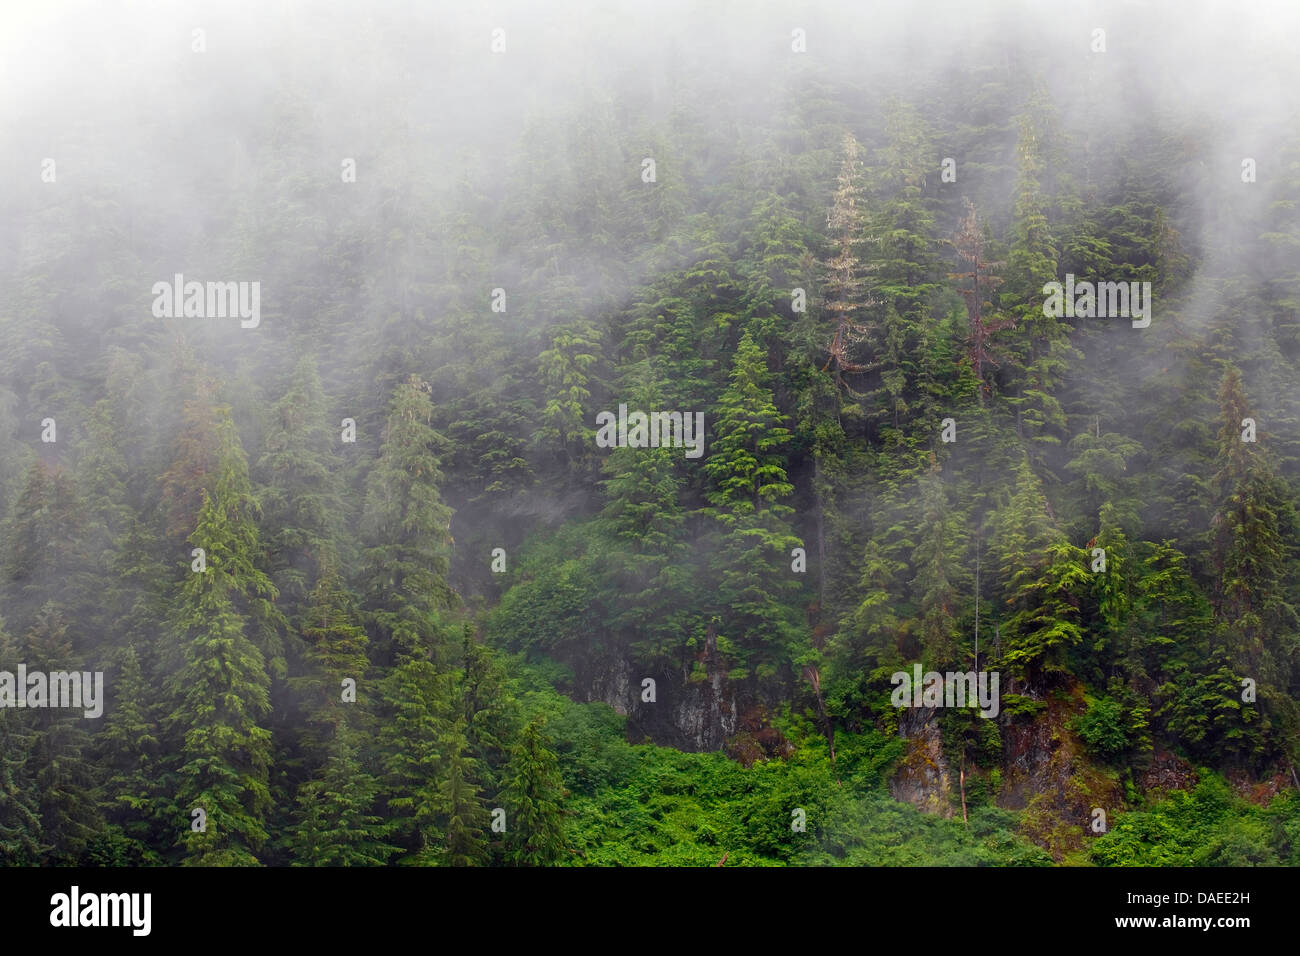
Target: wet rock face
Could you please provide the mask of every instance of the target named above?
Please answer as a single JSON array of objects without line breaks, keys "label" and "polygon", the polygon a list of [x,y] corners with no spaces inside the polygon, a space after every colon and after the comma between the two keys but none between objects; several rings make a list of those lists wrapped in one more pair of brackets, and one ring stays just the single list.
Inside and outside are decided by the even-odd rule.
[{"label": "wet rock face", "polygon": [[[716,671],[702,680],[685,680],[680,673],[635,673],[626,662],[615,660],[575,669],[576,697],[588,702],[601,701],[628,718],[627,731],[629,741],[637,742],[647,739],[657,744],[691,752],[719,751],[738,730],[740,705],[722,672]],[[648,677],[654,681],[654,701],[643,700],[643,680]]]},{"label": "wet rock face", "polygon": [[937,708],[908,708],[900,714],[900,735],[907,740],[907,750],[889,786],[893,798],[913,805],[924,811],[946,817],[954,815],[951,801],[953,784],[947,761],[942,751],[942,738],[937,719]]},{"label": "wet rock face", "polygon": [[674,687],[671,708],[673,730],[680,735],[682,749],[696,751],[720,751],[729,737],[737,732],[737,703],[727,694],[722,674],[715,674],[706,679]]},{"label": "wet rock face", "polygon": [[1139,786],[1145,791],[1162,791],[1167,793],[1177,790],[1189,790],[1195,787],[1198,779],[1193,767],[1185,760],[1161,748],[1153,754],[1150,764],[1143,772],[1139,780]]},{"label": "wet rock face", "polygon": [[616,713],[626,716],[632,712],[638,700],[639,683],[633,681],[630,667],[624,661],[606,661],[600,666],[592,667],[584,674],[580,674],[578,682],[584,692],[582,696],[585,702],[601,701],[612,707]]},{"label": "wet rock face", "polygon": [[1057,863],[1083,848],[1086,841],[1099,833],[1091,828],[1100,811],[1101,820],[1109,820],[1124,804],[1124,792],[1117,772],[1089,760],[1073,726],[1073,719],[1085,711],[1082,685],[1074,684],[1044,699],[1045,708],[1031,719],[1007,720],[1001,728],[1004,747],[1004,782],[998,805],[1008,809],[1022,810],[1020,832],[1050,853]]}]

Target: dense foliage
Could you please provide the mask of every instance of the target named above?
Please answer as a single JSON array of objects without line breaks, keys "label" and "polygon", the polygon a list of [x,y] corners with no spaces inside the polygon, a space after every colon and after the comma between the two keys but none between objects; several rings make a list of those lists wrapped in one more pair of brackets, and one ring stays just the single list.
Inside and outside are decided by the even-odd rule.
[{"label": "dense foliage", "polygon": [[[382,865],[1299,864],[1300,606],[1300,326],[1296,314],[1300,124],[1249,186],[1231,163],[1208,168],[1188,119],[1153,112],[1146,127],[1089,133],[1086,105],[1120,96],[1142,65],[1117,59],[1087,80],[1047,82],[1042,58],[979,58],[865,90],[831,60],[732,75],[686,56],[652,83],[585,87],[572,111],[533,101],[493,144],[438,136],[397,70],[367,101],[357,181],[338,180],[337,127],[307,102],[314,64],[287,50],[290,66],[263,98],[241,102],[240,137],[208,137],[202,110],[140,120],[130,140],[89,119],[62,146],[103,163],[0,196],[0,503],[0,666],[106,672],[105,714],[0,708],[0,861],[9,864]],[[1001,713],[899,711],[890,705],[891,673],[924,669],[1001,673]],[[152,315],[149,287],[174,276],[262,283],[262,323]],[[1154,319],[1050,317],[1042,287],[1065,276],[1152,284]],[[704,449],[599,447],[596,415],[620,408],[704,413]],[[384,16],[355,38],[359,60],[416,57]],[[186,166],[158,144],[191,136],[211,151]],[[212,80],[184,72],[173,95],[197,103]],[[173,215],[199,176],[202,217]]]}]

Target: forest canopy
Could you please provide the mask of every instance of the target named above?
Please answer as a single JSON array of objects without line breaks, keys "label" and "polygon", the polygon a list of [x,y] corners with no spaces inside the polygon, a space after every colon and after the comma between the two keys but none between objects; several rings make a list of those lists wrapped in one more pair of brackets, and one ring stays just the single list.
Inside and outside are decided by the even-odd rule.
[{"label": "forest canopy", "polygon": [[[262,5],[251,2],[108,12],[78,3],[6,14],[0,108],[0,684],[0,862],[16,866],[1231,865],[1300,863],[1300,148],[1292,8],[1265,7],[1254,21],[1207,4],[1043,10],[1018,4],[736,4]],[[29,701],[26,674],[101,675],[102,713]]]}]

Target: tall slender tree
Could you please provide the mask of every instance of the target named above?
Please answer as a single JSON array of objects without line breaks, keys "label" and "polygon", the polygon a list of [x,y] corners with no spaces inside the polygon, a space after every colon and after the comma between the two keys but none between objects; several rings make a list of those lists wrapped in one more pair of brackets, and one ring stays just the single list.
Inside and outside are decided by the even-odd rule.
[{"label": "tall slender tree", "polygon": [[524,727],[515,744],[507,771],[504,796],[509,839],[508,859],[515,865],[528,866],[554,865],[562,859],[567,849],[561,800],[565,794],[556,758],[550,741],[542,731],[540,719],[535,717]]},{"label": "tall slender tree", "polygon": [[[223,411],[218,418],[220,450],[212,492],[205,491],[190,544],[205,551],[206,570],[188,573],[181,586],[175,623],[182,642],[182,662],[167,684],[175,705],[166,723],[178,757],[174,771],[185,863],[200,865],[254,865],[267,836],[264,824],[270,801],[268,782],[271,760],[270,733],[262,723],[268,714],[270,679],[258,616],[267,624],[270,614],[257,612],[275,597],[274,587],[261,569],[255,503],[249,482],[246,463],[232,419]],[[201,818],[206,826],[195,828]]]}]

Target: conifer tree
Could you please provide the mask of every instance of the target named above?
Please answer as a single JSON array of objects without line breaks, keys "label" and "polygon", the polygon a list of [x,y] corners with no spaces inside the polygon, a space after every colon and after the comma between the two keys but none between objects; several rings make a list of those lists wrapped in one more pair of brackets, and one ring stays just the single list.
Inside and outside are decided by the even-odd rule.
[{"label": "conifer tree", "polygon": [[[39,801],[40,793],[35,783],[36,764],[35,749],[38,731],[33,727],[34,710],[20,710],[11,706],[0,708],[0,866],[35,866],[54,847],[46,841],[43,833]],[[0,669],[13,670],[25,656],[0,620]]]},{"label": "conifer tree", "polygon": [[44,841],[38,801],[39,795],[32,769],[35,732],[27,725],[23,715],[13,709],[0,710],[0,866],[36,866],[52,847]]},{"label": "conifer tree", "polygon": [[450,726],[449,703],[445,677],[441,677],[428,659],[407,657],[394,666],[382,685],[383,721],[377,741],[382,763],[381,792],[385,801],[386,836],[404,853],[400,863],[436,866],[444,836],[438,826],[439,789],[445,767],[445,745]]},{"label": "conifer tree", "polygon": [[[605,502],[597,527],[609,542],[602,583],[609,598],[605,615],[618,633],[627,635],[628,648],[637,660],[652,662],[676,651],[676,638],[686,630],[693,589],[691,559],[686,531],[687,515],[681,501],[686,486],[681,473],[682,449],[663,446],[656,448],[616,448],[609,451],[602,465]],[[630,407],[648,409],[663,407],[663,374],[646,361],[635,364],[629,373]]]},{"label": "conifer tree", "polygon": [[874,265],[876,295],[884,305],[879,335],[872,346],[880,373],[880,388],[876,390],[875,412],[883,427],[901,428],[909,414],[925,417],[934,413],[942,378],[947,377],[942,328],[932,319],[940,276],[934,233],[936,214],[931,190],[926,185],[934,150],[932,134],[914,107],[894,101],[888,106],[887,129],[888,143],[881,151],[880,184],[885,193],[872,227],[878,255]]},{"label": "conifer tree", "polygon": [[449,866],[465,866],[482,865],[488,861],[488,851],[485,838],[489,818],[472,777],[478,763],[466,754],[463,734],[458,727],[447,763],[446,774],[439,794],[441,806],[445,808],[446,819],[445,826],[444,859]]},{"label": "conifer tree", "polygon": [[[1075,436],[1068,445],[1072,456],[1064,468],[1077,477],[1069,487],[1069,498],[1075,509],[1092,522],[1104,508],[1123,529],[1135,530],[1140,527],[1139,503],[1136,499],[1134,483],[1128,474],[1128,464],[1141,450],[1140,443],[1118,432],[1101,432],[1100,424],[1095,422],[1094,427]],[[1094,524],[1086,528],[1089,534],[1097,528]]]},{"label": "conifer tree", "polygon": [[302,785],[297,796],[297,819],[290,830],[294,866],[382,866],[397,849],[383,839],[384,820],[374,811],[380,786],[360,761],[360,737],[344,722],[338,726],[330,742],[326,759],[315,777]]},{"label": "conifer tree", "polygon": [[357,624],[354,602],[345,590],[334,559],[327,548],[316,584],[309,596],[302,618],[301,633],[304,645],[303,673],[290,678],[289,687],[299,696],[303,718],[311,728],[307,735],[309,747],[319,750],[343,723],[352,704],[343,700],[343,686],[346,678],[361,684],[369,666],[366,652],[368,643],[364,629]]},{"label": "conifer tree", "polygon": [[997,556],[1001,595],[1008,615],[1003,631],[1007,646],[1002,658],[1016,676],[1033,682],[1065,670],[1065,652],[1084,638],[1080,623],[1080,595],[1090,587],[1085,554],[1065,540],[1049,518],[1041,484],[1025,458],[1017,469],[1015,489],[1009,503],[995,517],[997,537],[993,550]]},{"label": "conifer tree", "polygon": [[127,465],[121,449],[122,436],[113,418],[110,400],[104,399],[96,403],[86,427],[88,435],[77,463],[77,482],[80,495],[87,503],[87,542],[90,553],[100,567],[110,567],[114,554],[114,542],[124,535],[133,518],[126,496]]},{"label": "conifer tree", "polygon": [[959,290],[965,301],[969,328],[966,340],[966,358],[979,388],[978,392],[981,404],[992,391],[987,377],[1000,365],[1005,351],[996,335],[1014,324],[1010,318],[996,314],[991,294],[1004,281],[997,272],[1005,263],[992,260],[973,203],[967,202],[967,214],[961,221],[952,243],[959,261],[966,264],[968,271],[949,274],[949,278],[963,281]]},{"label": "conifer tree", "polygon": [[1002,298],[1007,305],[1018,332],[1014,340],[1017,363],[1011,406],[1016,410],[1019,428],[1030,450],[1032,460],[1041,461],[1044,447],[1058,444],[1067,423],[1056,391],[1071,360],[1079,355],[1070,345],[1070,326],[1062,319],[1044,313],[1042,286],[1056,279],[1059,254],[1049,221],[1040,178],[1045,166],[1044,153],[1052,122],[1050,106],[1041,96],[1036,96],[1020,119],[1020,134],[1017,147],[1018,169],[1012,224],[1012,237]]},{"label": "conifer tree", "polygon": [[506,785],[503,796],[507,812],[508,858],[512,864],[522,866],[549,866],[560,861],[567,849],[564,831],[563,811],[561,802],[564,792],[556,758],[550,741],[542,731],[540,718],[534,718],[524,727],[517,740],[506,773]]},{"label": "conifer tree", "polygon": [[[271,735],[262,722],[268,716],[270,680],[267,659],[256,638],[262,630],[258,618],[269,624],[272,614],[259,610],[275,596],[274,588],[259,567],[258,531],[246,464],[232,420],[224,412],[219,418],[220,455],[211,493],[206,491],[189,544],[206,552],[206,571],[188,573],[181,586],[175,625],[182,641],[182,663],[169,682],[170,697],[177,702],[166,723],[179,755],[176,773],[177,810],[185,829],[180,839],[187,865],[256,865],[258,852],[266,839],[265,816],[270,807],[268,780],[271,761]],[[190,825],[194,808],[206,813],[206,829],[198,832]]]},{"label": "conifer tree", "polygon": [[837,385],[848,390],[845,373],[862,373],[872,366],[861,355],[860,344],[871,332],[864,311],[877,302],[867,289],[865,277],[867,270],[861,259],[864,225],[860,179],[860,145],[851,134],[845,132],[842,144],[843,158],[827,226],[834,239],[834,255],[827,261],[824,292],[825,308],[832,323],[832,335],[827,349],[828,358],[824,369],[830,369]]},{"label": "conifer tree", "polygon": [[459,683],[467,758],[475,761],[475,773],[485,792],[494,793],[498,790],[499,773],[508,755],[508,738],[512,736],[516,721],[515,710],[517,706],[507,688],[507,673],[496,652],[476,641],[471,624],[467,622],[462,629],[462,665]]},{"label": "conifer tree", "polygon": [[105,806],[108,820],[143,852],[154,843],[156,832],[156,794],[161,764],[159,733],[153,711],[151,692],[134,645],[129,643],[121,654],[110,705],[106,705],[103,731],[95,738],[95,745],[105,776],[101,786],[101,805]]},{"label": "conifer tree", "polygon": [[864,669],[869,662],[882,658],[889,659],[904,655],[912,649],[901,646],[902,624],[892,597],[899,592],[907,564],[893,556],[893,549],[873,535],[868,539],[861,563],[860,600],[837,639],[836,653],[844,659],[843,667],[851,669]]},{"label": "conifer tree", "polygon": [[[31,756],[33,768],[32,783],[38,795],[42,834],[49,846],[42,858],[42,865],[69,865],[81,862],[83,854],[102,829],[103,819],[95,800],[96,770],[89,753],[91,741],[84,712],[53,706],[36,709],[33,724],[35,735]],[[24,638],[25,659],[30,669],[47,672],[81,670],[79,658],[74,654],[66,620],[56,606],[47,603],[37,614],[33,625]]]},{"label": "conifer tree", "polygon": [[297,362],[287,391],[274,407],[259,468],[266,477],[267,486],[260,495],[265,525],[271,530],[266,539],[270,576],[280,592],[280,602],[288,616],[294,617],[314,586],[323,562],[337,547],[344,510],[330,448],[338,436],[328,425],[324,393],[314,358],[307,354]]},{"label": "conifer tree", "polygon": [[939,467],[936,461],[921,483],[921,530],[913,558],[915,570],[912,586],[920,619],[919,630],[922,658],[927,665],[937,666],[956,662],[958,653],[957,619],[958,615],[958,595],[956,584],[959,574],[957,536],[960,519],[950,509]]},{"label": "conifer tree", "polygon": [[540,433],[543,438],[557,443],[567,460],[571,460],[578,455],[588,431],[584,411],[591,396],[590,379],[600,354],[601,332],[588,321],[578,320],[555,328],[551,333],[551,347],[538,355],[539,376],[545,389],[546,402],[542,415],[545,426]]},{"label": "conifer tree", "polygon": [[187,398],[183,405],[181,426],[174,441],[170,465],[160,477],[162,509],[165,515],[165,533],[175,544],[183,541],[192,530],[205,492],[210,489],[212,477],[219,464],[220,444],[218,433],[218,410],[215,404],[215,384],[202,373],[193,378],[193,397]]},{"label": "conifer tree", "polygon": [[1247,418],[1252,418],[1239,371],[1231,364],[1225,371],[1218,394],[1221,411],[1217,465],[1212,485],[1217,505],[1212,527],[1214,569],[1217,576],[1212,594],[1216,618],[1229,643],[1227,649],[1234,664],[1259,681],[1280,689],[1291,677],[1287,661],[1295,647],[1283,643],[1297,622],[1288,574],[1294,546],[1286,543],[1296,529],[1294,514],[1277,483],[1257,433],[1254,441],[1246,441]]},{"label": "conifer tree", "polygon": [[706,513],[717,522],[721,533],[713,563],[719,579],[714,599],[719,612],[725,613],[754,674],[760,678],[772,676],[796,636],[785,602],[798,587],[789,571],[791,550],[800,545],[786,521],[794,509],[784,501],[793,493],[782,453],[791,436],[769,388],[765,352],[748,330],[738,343],[728,388],[723,392],[718,405],[712,453],[704,467],[710,483]]},{"label": "conifer tree", "polygon": [[32,460],[21,492],[13,507],[11,520],[5,533],[3,576],[11,627],[24,630],[33,624],[39,608],[52,601],[80,620],[92,612],[91,564],[84,537],[86,521],[84,504],[70,475],[61,468],[37,458]]},{"label": "conifer tree", "polygon": [[445,440],[431,427],[432,405],[426,385],[413,375],[395,390],[379,460],[368,478],[363,529],[368,546],[364,558],[364,601],[384,650],[391,654],[427,654],[441,648],[441,613],[451,606],[454,596],[446,582],[452,512],[441,500],[439,488],[442,478],[437,450]]}]

